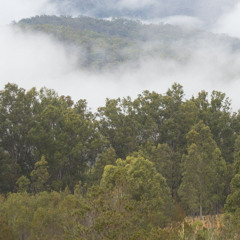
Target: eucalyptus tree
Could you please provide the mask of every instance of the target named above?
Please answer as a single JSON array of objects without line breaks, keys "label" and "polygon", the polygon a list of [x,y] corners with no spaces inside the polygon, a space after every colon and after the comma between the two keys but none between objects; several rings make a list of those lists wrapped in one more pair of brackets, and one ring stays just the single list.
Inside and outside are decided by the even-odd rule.
[{"label": "eucalyptus tree", "polygon": [[[0,91],[0,160],[5,167],[4,171],[5,178],[9,175],[14,182],[22,175],[29,175],[34,165],[34,150],[35,148],[32,142],[30,137],[30,133],[31,129],[35,126],[35,117],[38,112],[38,94],[35,87],[28,91],[18,87],[17,85],[8,83],[3,90]],[[14,190],[14,185],[10,180],[9,190]]]},{"label": "eucalyptus tree", "polygon": [[226,172],[226,164],[221,155],[221,153],[214,140],[209,127],[205,125],[201,120],[198,124],[194,125],[187,135],[187,141],[188,145],[187,150],[187,154],[183,156],[183,164],[182,162],[183,175],[182,182],[178,191],[187,212],[194,214],[199,211],[200,218],[202,218],[203,213],[211,212],[214,205],[218,204],[219,199],[216,199],[216,195],[221,198],[224,190],[224,181],[223,177]]}]

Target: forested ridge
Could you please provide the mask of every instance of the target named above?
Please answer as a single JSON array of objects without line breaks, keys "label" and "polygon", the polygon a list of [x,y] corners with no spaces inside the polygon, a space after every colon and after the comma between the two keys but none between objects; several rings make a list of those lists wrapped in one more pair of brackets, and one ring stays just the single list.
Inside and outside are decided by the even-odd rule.
[{"label": "forested ridge", "polygon": [[229,51],[235,53],[239,52],[240,47],[240,43],[239,39],[223,35],[215,34],[197,29],[190,29],[163,23],[155,24],[144,24],[137,20],[132,20],[121,18],[115,18],[111,20],[100,19],[83,16],[75,18],[67,16],[37,16],[32,18],[22,19],[14,25],[25,31],[30,31],[44,33],[50,36],[73,49],[70,53],[76,55],[78,59],[78,67],[86,70],[103,71],[116,69],[123,64],[132,64],[132,66],[137,68],[143,59],[154,59],[173,60],[178,62],[184,64],[190,59],[195,49],[200,49],[203,43],[207,46],[212,46],[221,45],[229,47]]},{"label": "forested ridge", "polygon": [[[34,87],[28,91],[9,82],[0,93],[0,216],[0,239],[214,239],[239,239],[240,152],[240,114],[232,112],[230,102],[223,92],[214,91],[209,94],[203,90],[195,97],[186,100],[182,85],[175,84],[164,94],[146,91],[138,95],[136,99],[127,98],[106,99],[106,103],[94,113],[90,111],[85,100],[74,101],[68,96],[59,96],[55,91],[44,88],[38,91]],[[221,228],[206,228],[199,224],[192,225],[184,220],[186,216],[194,217],[207,215],[221,216]]]}]

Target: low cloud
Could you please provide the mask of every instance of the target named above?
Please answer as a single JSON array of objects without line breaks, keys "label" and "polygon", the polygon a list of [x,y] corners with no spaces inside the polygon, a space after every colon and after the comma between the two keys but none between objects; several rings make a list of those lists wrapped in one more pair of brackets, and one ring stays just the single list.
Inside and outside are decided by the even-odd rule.
[{"label": "low cloud", "polygon": [[35,86],[39,89],[44,86],[55,89],[61,95],[71,95],[75,101],[82,99],[87,99],[90,107],[95,111],[99,106],[103,106],[106,98],[113,98],[130,96],[134,98],[144,90],[151,90],[163,93],[175,82],[183,84],[187,99],[196,94],[203,89],[209,91],[216,90],[224,92],[233,100],[233,109],[236,111],[239,107],[240,98],[238,90],[240,86],[240,53],[232,51],[230,47],[223,45],[205,41],[198,43],[192,43],[195,48],[190,54],[189,59],[183,63],[173,60],[169,60],[158,58],[146,58],[141,61],[138,68],[133,68],[132,65],[122,66],[118,70],[100,73],[82,71],[77,68],[77,56],[59,43],[45,35],[25,33],[8,26],[0,29],[0,80],[0,88],[3,89],[4,85],[9,82],[18,84],[21,87],[28,89]]},{"label": "low cloud", "polygon": [[[240,83],[240,52],[233,52],[229,46],[210,42],[206,40],[201,43],[192,43],[189,59],[183,63],[173,60],[147,57],[141,61],[137,69],[134,64],[127,66],[121,66],[119,70],[101,73],[89,72],[77,69],[78,57],[75,50],[69,53],[69,49],[50,37],[43,34],[24,33],[10,26],[1,26],[15,20],[41,14],[51,14],[58,13],[57,5],[47,0],[10,0],[0,1],[0,80],[0,88],[3,89],[4,85],[9,82],[17,84],[21,87],[28,89],[35,86],[39,89],[44,86],[55,89],[59,94],[70,95],[75,100],[86,98],[90,106],[94,111],[98,107],[104,105],[105,98],[113,98],[129,96],[135,97],[144,90],[152,90],[163,93],[175,82],[183,84],[187,98],[203,89],[209,91],[218,90],[226,93],[232,100],[234,110],[239,109],[240,97],[239,93]],[[219,18],[213,29],[220,33],[226,33],[240,38],[239,26],[240,4],[236,5],[237,0],[230,1],[222,0],[215,0],[208,4],[205,0],[200,5],[200,1],[195,2],[192,8],[197,12],[192,17],[186,16],[169,16],[164,18],[165,22],[183,26],[198,27],[203,24],[200,19],[204,19],[204,9],[209,9],[208,16],[216,6],[215,18]],[[129,0],[129,6],[145,6],[155,4],[155,0],[151,1]],[[185,44],[175,43],[180,52],[186,51],[187,42]],[[170,2],[177,9],[180,4],[174,5],[174,0]],[[175,12],[170,10],[165,14]],[[164,3],[160,0],[157,4]],[[126,0],[121,0],[122,4]]]},{"label": "low cloud", "polygon": [[211,27],[223,16],[234,10],[239,0],[199,0],[192,1],[192,0],[117,0],[100,0],[96,1],[92,0],[51,0],[51,2],[56,3],[56,6],[60,14],[72,15],[77,16],[81,14],[85,15],[105,17],[117,17],[121,16],[130,17],[136,17],[142,20],[169,18],[175,22],[176,16],[181,16],[180,21],[183,22],[189,21],[191,17],[200,20],[201,24],[204,23],[205,30]]},{"label": "low cloud", "polygon": [[76,60],[73,54],[69,55],[67,49],[57,42],[45,35],[41,34],[25,33],[18,29],[10,26],[3,27],[0,27],[0,70],[1,87],[8,82],[12,82],[28,88],[31,86],[39,86],[49,85],[49,87],[53,87],[58,84],[59,76],[65,75],[70,72],[74,71]]},{"label": "low cloud", "polygon": [[23,18],[25,18],[37,15],[46,14],[52,15],[57,13],[56,10],[56,5],[52,3],[51,4],[49,0],[4,0],[0,1],[0,25],[11,23],[13,21],[17,21]]},{"label": "low cloud", "polygon": [[161,19],[161,21],[165,23],[182,27],[191,29],[202,28],[204,24],[199,18],[195,17],[180,15],[175,15],[177,16],[172,16]]},{"label": "low cloud", "polygon": [[235,6],[232,10],[222,15],[217,21],[214,25],[213,30],[214,31],[218,33],[223,33],[227,34],[231,36],[240,38],[240,2],[235,5]]},{"label": "low cloud", "polygon": [[157,0],[121,0],[117,3],[117,7],[121,9],[123,8],[127,9],[126,8],[131,10],[135,10],[147,7],[152,6],[157,4]]}]

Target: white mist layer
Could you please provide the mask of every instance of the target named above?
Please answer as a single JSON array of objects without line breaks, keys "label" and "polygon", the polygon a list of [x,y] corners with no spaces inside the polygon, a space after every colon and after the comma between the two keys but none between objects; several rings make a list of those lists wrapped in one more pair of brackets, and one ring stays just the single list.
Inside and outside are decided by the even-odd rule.
[{"label": "white mist layer", "polygon": [[240,38],[240,2],[235,5],[235,6],[232,10],[222,15],[215,24],[212,30],[218,33],[223,33],[227,34],[231,36]]},{"label": "white mist layer", "polygon": [[52,88],[60,83],[63,76],[75,70],[76,59],[73,55],[69,55],[67,50],[63,46],[47,36],[42,34],[36,34],[24,33],[16,28],[8,27],[0,27],[0,70],[1,87],[8,82],[15,83],[27,88],[34,86],[38,86],[39,87],[47,85]]},{"label": "white mist layer", "polygon": [[122,8],[126,8],[132,10],[140,9],[146,7],[150,6],[155,5],[158,3],[157,0],[120,0],[117,5],[120,9]]},{"label": "white mist layer", "polygon": [[161,19],[161,21],[167,24],[176,25],[176,26],[185,27],[190,29],[194,29],[202,28],[204,25],[203,21],[195,17],[185,16],[184,15],[180,16],[179,15],[177,16],[172,16],[165,18]]},{"label": "white mist layer", "polygon": [[119,71],[98,74],[93,72],[89,73],[82,71],[76,69],[76,56],[70,53],[60,44],[45,35],[39,34],[36,35],[23,33],[8,27],[0,28],[0,88],[3,89],[5,84],[9,82],[18,84],[22,88],[29,89],[35,86],[39,89],[44,86],[54,89],[61,95],[69,95],[76,101],[80,99],[86,99],[90,108],[95,112],[98,106],[103,106],[106,98],[113,98],[130,96],[134,98],[144,90],[148,90],[163,93],[175,82],[182,84],[186,94],[186,98],[196,95],[199,91],[204,90],[210,92],[214,90],[225,92],[232,100],[233,110],[237,111],[240,107],[240,96],[239,92],[240,84],[240,55],[236,53],[232,53],[227,46],[222,46],[205,42],[192,53],[190,59],[184,64],[169,60],[157,59],[143,59],[138,69],[123,65]]},{"label": "white mist layer", "polygon": [[47,14],[49,15],[56,14],[56,6],[48,0],[1,0],[0,3],[0,25],[5,24],[11,23],[13,21],[17,21],[23,18],[31,17],[37,15]]}]

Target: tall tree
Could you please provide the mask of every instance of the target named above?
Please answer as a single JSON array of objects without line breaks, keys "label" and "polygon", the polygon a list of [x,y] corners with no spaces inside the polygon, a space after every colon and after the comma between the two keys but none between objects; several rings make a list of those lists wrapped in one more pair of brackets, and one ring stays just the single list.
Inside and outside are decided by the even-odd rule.
[{"label": "tall tree", "polygon": [[38,111],[38,102],[37,98],[38,94],[34,88],[26,92],[23,88],[19,88],[17,85],[8,83],[5,87],[4,90],[0,91],[0,134],[1,138],[0,145],[0,151],[3,151],[3,153],[9,160],[8,165],[15,166],[17,165],[19,168],[19,172],[17,178],[21,175],[29,175],[31,170],[33,169],[34,161],[34,146],[29,136],[31,129],[35,124],[34,118]]},{"label": "tall tree", "polygon": [[217,91],[213,91],[209,97],[206,91],[201,91],[198,95],[193,101],[196,105],[198,109],[198,118],[203,121],[206,125],[210,127],[213,137],[221,151],[224,158],[226,162],[231,163],[233,162],[233,151],[235,138],[234,133],[233,125],[231,117],[230,106],[230,102],[229,98],[227,98],[225,93],[222,93]]},{"label": "tall tree", "polygon": [[221,157],[221,153],[217,146],[216,142],[214,141],[209,127],[207,127],[201,120],[198,124],[194,125],[191,131],[187,135],[187,140],[188,144],[187,153],[183,158],[183,177],[181,185],[179,191],[182,201],[189,213],[195,213],[199,210],[200,219],[202,218],[203,212],[203,208],[205,208],[205,212],[210,211],[213,203],[213,193],[218,186],[220,191],[219,183],[216,178],[220,174],[217,170],[218,164],[225,166],[225,162]]}]

